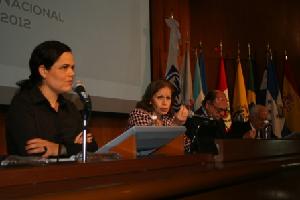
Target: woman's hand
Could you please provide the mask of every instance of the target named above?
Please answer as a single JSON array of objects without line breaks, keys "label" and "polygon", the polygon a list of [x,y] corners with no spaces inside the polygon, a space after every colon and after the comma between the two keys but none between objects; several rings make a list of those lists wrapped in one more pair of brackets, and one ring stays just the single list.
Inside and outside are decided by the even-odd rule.
[{"label": "woman's hand", "polygon": [[187,119],[189,112],[187,108],[183,105],[182,104],[178,112],[176,113],[175,114],[175,123],[178,125],[183,125]]},{"label": "woman's hand", "polygon": [[[81,131],[81,133],[77,135],[74,141],[75,144],[82,144],[83,142],[83,134]],[[91,143],[93,139],[93,137],[91,133],[87,133],[87,143]]]},{"label": "woman's hand", "polygon": [[25,148],[26,152],[29,154],[33,154],[42,153],[42,157],[47,158],[50,156],[57,156],[58,154],[58,152],[59,144],[54,143],[40,138],[35,138],[27,141]]}]

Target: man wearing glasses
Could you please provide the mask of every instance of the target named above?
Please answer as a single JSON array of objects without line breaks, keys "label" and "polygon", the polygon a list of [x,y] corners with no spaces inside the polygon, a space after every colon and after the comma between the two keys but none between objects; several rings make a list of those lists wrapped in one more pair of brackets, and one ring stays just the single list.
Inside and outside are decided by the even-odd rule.
[{"label": "man wearing glasses", "polygon": [[222,91],[217,90],[213,90],[208,92],[203,101],[201,106],[195,113],[192,117],[187,120],[185,125],[187,129],[186,134],[190,141],[190,148],[186,150],[191,153],[195,152],[206,153],[210,153],[217,154],[218,151],[214,142],[214,139],[221,139],[227,137],[226,131],[226,127],[223,119],[226,118],[228,111],[228,103],[227,99],[225,95]]},{"label": "man wearing glasses", "polygon": [[222,120],[227,117],[228,111],[228,103],[227,99],[225,95],[222,91],[216,90],[212,90],[214,91],[209,91],[206,96],[202,103],[202,107],[201,107],[194,113],[201,115],[212,118],[212,119],[217,120]]}]

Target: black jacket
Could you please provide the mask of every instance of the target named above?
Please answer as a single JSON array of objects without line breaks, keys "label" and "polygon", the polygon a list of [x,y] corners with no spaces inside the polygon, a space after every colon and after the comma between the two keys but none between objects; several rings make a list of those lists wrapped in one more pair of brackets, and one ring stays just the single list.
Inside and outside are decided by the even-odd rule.
[{"label": "black jacket", "polygon": [[[29,139],[38,138],[44,139],[58,144],[62,144],[66,147],[68,155],[72,155],[81,151],[82,147],[78,144],[74,144],[74,139],[82,130],[82,124],[83,124],[80,113],[73,103],[61,96],[58,99],[60,105],[57,113],[50,105],[50,104],[37,87],[21,90],[15,95],[11,103],[6,122],[6,137],[8,154],[12,154],[26,156],[27,154],[25,148],[26,143]],[[98,147],[95,141],[87,145],[87,151],[96,151]]]},{"label": "black jacket", "polygon": [[218,150],[214,142],[215,139],[221,139],[226,138],[226,128],[225,124],[223,120],[215,120],[210,118],[207,114],[204,108],[205,107],[200,107],[195,113],[196,115],[191,118],[190,118],[186,121],[185,125],[187,129],[186,133],[187,137],[191,140],[190,150],[191,152],[208,153],[217,154]]}]

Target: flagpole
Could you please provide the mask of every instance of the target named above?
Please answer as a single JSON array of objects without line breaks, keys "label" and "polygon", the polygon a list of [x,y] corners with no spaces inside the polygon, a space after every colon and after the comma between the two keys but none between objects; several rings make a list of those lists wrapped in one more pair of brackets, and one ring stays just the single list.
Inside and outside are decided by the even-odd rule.
[{"label": "flagpole", "polygon": [[237,57],[239,63],[240,61],[240,43],[238,41],[238,47],[237,52],[238,56]]},{"label": "flagpole", "polygon": [[203,45],[201,40],[199,43],[199,54],[200,52],[201,54],[202,50]]},{"label": "flagpole", "polygon": [[286,62],[288,59],[287,52],[286,48],[284,52],[285,52],[284,55],[285,53],[285,58]]},{"label": "flagpole", "polygon": [[249,70],[249,74],[247,84],[247,100],[249,107],[250,107],[256,104],[256,95],[254,81],[253,67],[252,63],[251,46],[250,42],[248,42],[248,54]]},{"label": "flagpole", "polygon": [[223,54],[223,48],[222,39],[220,42],[220,55],[222,58]]},{"label": "flagpole", "polygon": [[201,40],[199,43],[199,50],[198,54],[199,52],[198,61],[200,70],[202,86],[203,92],[204,97],[207,92],[207,87],[206,76],[206,72],[204,58],[204,48],[203,43]]},{"label": "flagpole", "polygon": [[251,46],[249,42],[248,44],[248,55],[250,61],[251,59]]}]

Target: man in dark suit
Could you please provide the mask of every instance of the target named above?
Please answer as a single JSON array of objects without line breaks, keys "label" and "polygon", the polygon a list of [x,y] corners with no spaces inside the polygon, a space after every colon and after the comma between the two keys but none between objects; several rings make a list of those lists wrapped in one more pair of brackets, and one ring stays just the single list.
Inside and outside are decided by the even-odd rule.
[{"label": "man in dark suit", "polygon": [[[271,127],[266,127],[270,125],[268,119],[268,110],[265,106],[257,104],[250,107],[249,120],[245,122],[241,121],[235,121],[233,122],[230,130],[230,134],[231,138],[240,138],[251,139],[260,138],[269,139],[274,137],[274,136],[271,131]],[[269,133],[265,134],[265,128],[269,128],[267,130],[271,132]]]},{"label": "man in dark suit", "polygon": [[218,150],[214,142],[214,139],[221,139],[226,137],[226,127],[223,118],[225,118],[228,112],[228,103],[227,99],[225,95],[222,91],[217,90],[213,90],[208,92],[204,99],[200,108],[195,112],[194,116],[190,118],[186,121],[185,125],[187,129],[186,134],[189,140],[189,148],[186,150],[191,153],[195,152],[206,153],[210,153],[217,154]]}]

